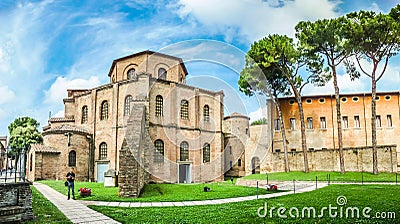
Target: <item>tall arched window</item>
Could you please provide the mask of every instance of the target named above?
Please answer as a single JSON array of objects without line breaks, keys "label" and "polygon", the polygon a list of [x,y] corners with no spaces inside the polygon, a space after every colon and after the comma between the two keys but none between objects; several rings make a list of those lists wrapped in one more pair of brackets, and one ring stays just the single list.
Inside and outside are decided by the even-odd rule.
[{"label": "tall arched window", "polygon": [[210,120],[209,115],[209,106],[207,105],[206,104],[203,108],[203,113],[204,121],[208,122]]},{"label": "tall arched window", "polygon": [[101,105],[101,111],[100,120],[104,120],[108,119],[108,103],[106,100],[102,102]]},{"label": "tall arched window", "polygon": [[189,117],[189,102],[186,100],[182,100],[181,103],[180,115],[181,119],[187,120]]},{"label": "tall arched window", "polygon": [[156,97],[155,112],[155,116],[163,116],[163,97],[161,95],[157,95]]},{"label": "tall arched window", "polygon": [[242,161],[241,159],[238,159],[238,163],[237,163],[239,167],[241,167]]},{"label": "tall arched window", "polygon": [[86,105],[82,107],[82,118],[81,123],[83,124],[88,122],[88,108]]},{"label": "tall arched window", "polygon": [[164,144],[162,140],[159,139],[155,141],[154,144],[155,151],[154,152],[154,162],[157,163],[162,163],[164,158]]},{"label": "tall arched window", "polygon": [[73,150],[69,152],[68,159],[68,164],[71,168],[71,166],[76,166],[76,152]]},{"label": "tall arched window", "polygon": [[107,159],[107,144],[104,142],[102,142],[99,147],[99,158],[100,160]]},{"label": "tall arched window", "polygon": [[187,142],[185,141],[180,144],[180,161],[188,161],[189,159],[189,146]]},{"label": "tall arched window", "polygon": [[124,103],[124,115],[130,115],[131,104],[132,100],[132,96],[131,95],[127,95],[129,96],[126,96]]},{"label": "tall arched window", "polygon": [[210,144],[206,143],[205,145],[204,143],[203,150],[203,163],[211,162],[210,161]]},{"label": "tall arched window", "polygon": [[161,68],[159,69],[158,70],[158,78],[161,79],[166,79],[167,75],[167,73],[166,69],[162,68]]},{"label": "tall arched window", "polygon": [[127,78],[130,80],[135,78],[136,74],[136,72],[134,68],[132,68],[128,70],[127,74]]}]

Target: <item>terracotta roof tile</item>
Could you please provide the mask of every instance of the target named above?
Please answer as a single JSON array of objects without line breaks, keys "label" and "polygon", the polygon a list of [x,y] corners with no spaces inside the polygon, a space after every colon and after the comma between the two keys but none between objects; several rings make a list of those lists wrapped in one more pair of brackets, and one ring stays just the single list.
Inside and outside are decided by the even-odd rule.
[{"label": "terracotta roof tile", "polygon": [[69,117],[54,117],[49,119],[49,122],[74,122],[75,120],[73,116]]},{"label": "terracotta roof tile", "polygon": [[83,127],[71,124],[62,124],[53,127],[53,126],[49,129],[48,129],[42,133],[44,134],[53,133],[58,133],[73,132],[85,134],[91,134],[91,132],[87,129]]},{"label": "terracotta roof tile", "polygon": [[61,153],[61,152],[51,147],[47,146],[43,144],[31,144],[30,147],[32,151],[46,153]]}]

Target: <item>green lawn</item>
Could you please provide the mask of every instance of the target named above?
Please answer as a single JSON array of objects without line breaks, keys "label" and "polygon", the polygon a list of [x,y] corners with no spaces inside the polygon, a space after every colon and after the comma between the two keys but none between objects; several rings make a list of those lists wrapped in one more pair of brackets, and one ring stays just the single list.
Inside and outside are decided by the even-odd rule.
[{"label": "green lawn", "polygon": [[[332,185],[327,187],[311,192],[280,197],[266,200],[262,199],[251,201],[218,205],[175,207],[167,207],[161,208],[157,207],[137,208],[109,207],[101,206],[89,206],[92,208],[114,219],[123,223],[400,223],[400,186],[390,185]],[[322,218],[309,218],[306,212],[305,218],[301,218],[301,212],[304,207],[314,207],[317,211],[316,216],[320,215],[322,207],[329,207],[338,207],[338,215],[342,206],[344,212],[348,207],[357,207],[360,211],[360,218],[346,218],[345,212],[341,219],[339,215],[335,218],[331,218],[326,209]],[[377,219],[372,217],[375,217],[376,212],[384,212],[388,216],[390,212],[396,212],[394,219]],[[257,210],[265,205],[267,201],[269,209],[266,218],[258,217]],[[283,207],[287,209],[286,214],[289,218],[284,219],[278,217],[276,212],[278,207]],[[301,211],[299,214],[300,218],[290,218],[288,210],[294,207]],[[345,196],[347,199],[347,204],[340,206],[336,203],[339,196]],[[364,218],[361,211],[366,207],[373,209],[367,214],[371,215],[371,218]],[[268,215],[271,207],[275,207],[272,218]]]},{"label": "green lawn", "polygon": [[[317,175],[318,181],[327,181],[327,175],[330,174],[330,180],[338,182],[362,182],[362,180],[365,182],[396,182],[396,173],[379,173],[378,175],[374,175],[371,173],[363,172],[365,173],[357,172],[347,172],[343,175],[338,172],[322,172],[322,171],[306,173],[301,171],[293,171],[288,173],[282,172],[272,173],[268,173],[269,180],[286,180],[315,181]],[[264,173],[262,174],[253,174],[242,178],[242,179],[261,180],[266,180],[266,174]],[[400,174],[398,177],[400,183]]]},{"label": "green lawn", "polygon": [[37,190],[36,189],[35,187],[31,186],[32,192],[32,205],[34,214],[36,218],[36,219],[25,223],[29,224],[40,223],[71,223],[67,217],[61,212]]},{"label": "green lawn", "polygon": [[[144,202],[173,201],[179,201],[202,200],[228,198],[246,196],[256,195],[256,188],[251,187],[239,186],[234,185],[229,181],[225,181],[227,182],[200,184],[150,184],[145,186],[140,198],[124,198],[118,197],[118,187],[106,188],[103,187],[103,183],[85,182],[76,182],[75,185],[76,198],[79,200],[112,201],[133,201]],[[39,181],[64,194],[67,195],[67,187],[65,187],[63,181]],[[92,196],[81,198],[77,192],[82,187],[92,188]],[[272,193],[263,189],[259,189],[259,194],[263,194]],[[203,189],[205,185],[211,188],[211,192],[204,192]]]}]

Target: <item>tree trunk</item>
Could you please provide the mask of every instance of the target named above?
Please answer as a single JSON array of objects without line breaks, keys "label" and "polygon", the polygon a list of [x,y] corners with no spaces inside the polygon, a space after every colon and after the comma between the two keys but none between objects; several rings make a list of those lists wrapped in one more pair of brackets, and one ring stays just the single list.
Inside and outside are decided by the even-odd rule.
[{"label": "tree trunk", "polygon": [[375,72],[375,68],[372,74],[372,103],[371,107],[372,113],[371,121],[372,133],[372,139],[373,159],[373,174],[377,175],[378,173],[378,167],[377,154],[377,150],[376,145],[377,147],[376,132],[376,87]]},{"label": "tree trunk", "polygon": [[[335,93],[336,104],[337,120],[338,140],[339,153],[340,167],[341,174],[344,174],[345,172],[344,158],[343,151],[342,129],[342,121],[341,123],[342,116],[341,118],[340,100],[339,89],[337,81],[336,67],[334,66],[332,66],[333,81]],[[334,64],[334,62],[332,59],[332,64]]]},{"label": "tree trunk", "polygon": [[306,138],[305,129],[304,114],[301,100],[302,101],[301,97],[299,97],[298,102],[299,111],[300,115],[301,128],[302,146],[302,148],[304,156],[304,159],[305,173],[309,173],[308,156]]},{"label": "tree trunk", "polygon": [[285,168],[285,172],[290,172],[289,162],[288,157],[287,140],[286,138],[285,127],[284,125],[282,111],[280,107],[280,103],[278,101],[277,103],[277,107],[278,111],[279,119],[281,126],[281,133],[283,142],[284,154]]},{"label": "tree trunk", "polygon": [[305,130],[304,113],[302,104],[302,100],[301,96],[299,92],[291,82],[292,89],[293,91],[298,104],[298,108],[300,116],[301,131],[302,147],[303,154],[304,160],[304,168],[305,173],[309,173],[308,156],[308,155]]}]

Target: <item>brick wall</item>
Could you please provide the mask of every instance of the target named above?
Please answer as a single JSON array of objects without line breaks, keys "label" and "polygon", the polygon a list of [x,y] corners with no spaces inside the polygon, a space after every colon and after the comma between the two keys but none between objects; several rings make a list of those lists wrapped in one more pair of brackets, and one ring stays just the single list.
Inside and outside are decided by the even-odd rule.
[{"label": "brick wall", "polygon": [[145,169],[146,161],[145,151],[148,151],[150,143],[146,129],[146,108],[144,104],[138,104],[133,106],[132,115],[129,120],[126,136],[119,154],[119,177],[118,175],[119,196],[126,197],[139,197],[141,191],[144,186],[149,180],[149,175]]},{"label": "brick wall", "polygon": [[25,221],[33,219],[32,200],[32,192],[30,188],[29,183],[2,183],[0,186],[0,223],[18,223],[22,221]]},{"label": "brick wall", "polygon": [[[353,147],[351,148],[344,148],[345,171],[368,172],[372,172],[372,147]],[[340,171],[338,150],[328,149],[326,150],[321,150],[308,152],[309,164],[310,171]],[[397,172],[397,163],[396,146],[392,145],[386,146],[377,146],[378,156],[378,170],[381,172]],[[284,163],[283,152],[275,153],[277,152],[271,154],[271,160],[267,169],[260,171],[263,172],[284,172]],[[289,152],[289,166],[292,171],[296,170],[300,171],[304,170],[303,152]]]}]

